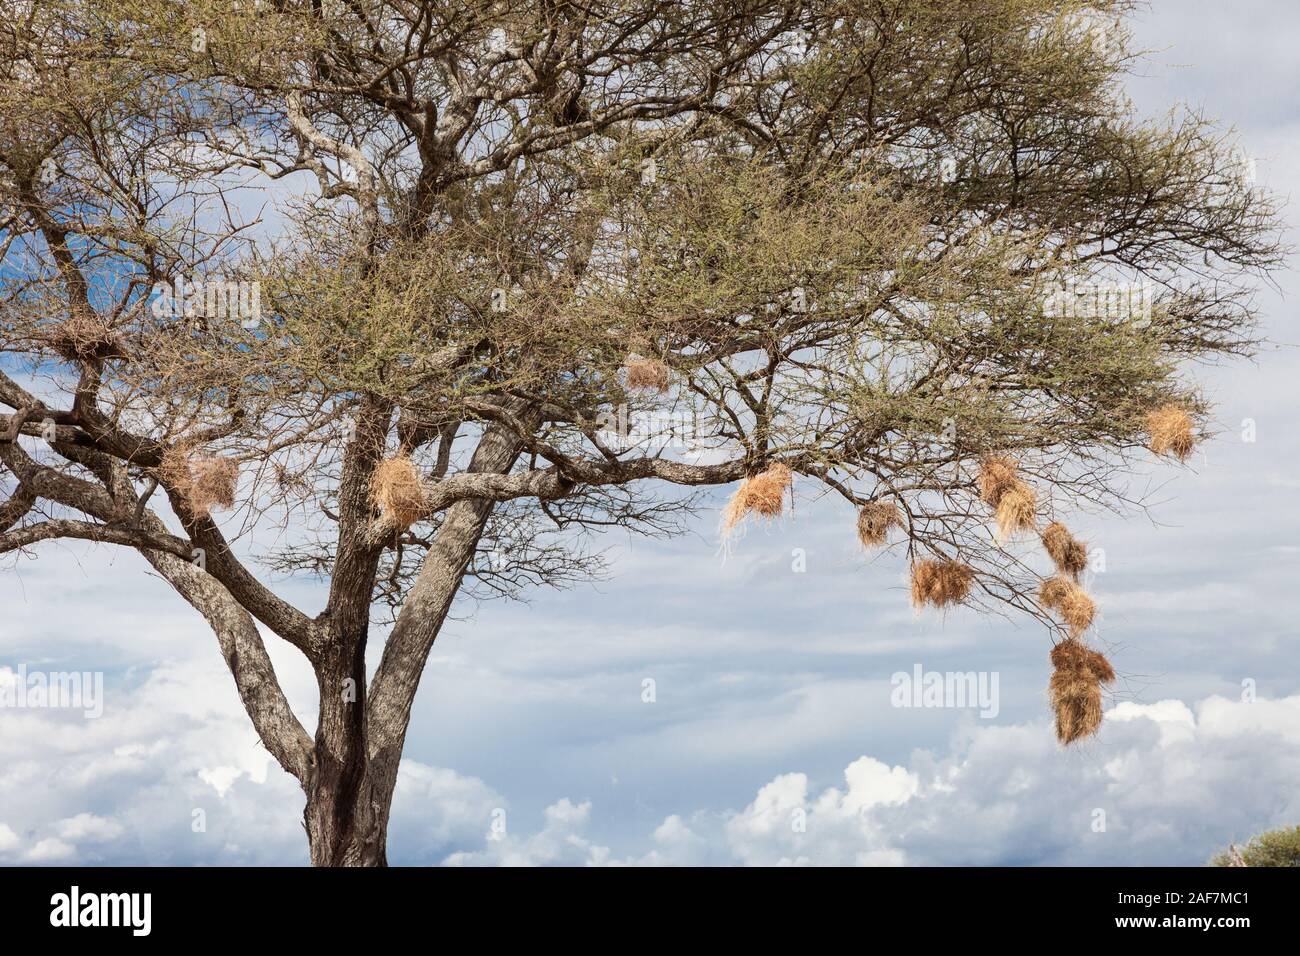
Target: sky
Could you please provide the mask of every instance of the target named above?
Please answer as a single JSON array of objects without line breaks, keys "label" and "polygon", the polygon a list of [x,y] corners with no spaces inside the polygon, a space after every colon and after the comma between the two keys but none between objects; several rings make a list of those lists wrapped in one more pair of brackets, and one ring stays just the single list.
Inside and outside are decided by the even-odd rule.
[{"label": "sky", "polygon": [[[1099,736],[1066,750],[1055,741],[1046,698],[1050,637],[1040,625],[958,611],[918,614],[909,607],[902,554],[864,555],[853,539],[851,510],[798,484],[793,512],[772,528],[751,530],[724,559],[716,543],[718,492],[688,535],[668,542],[606,537],[614,561],[608,581],[510,603],[461,604],[436,644],[414,708],[389,834],[389,862],[408,865],[1199,865],[1227,844],[1300,819],[1300,511],[1299,353],[1292,314],[1299,281],[1291,268],[1258,297],[1268,345],[1255,360],[1200,371],[1221,432],[1183,469],[1153,463],[1137,487],[1158,502],[1150,515],[1073,514],[1069,524],[1106,558],[1088,583],[1101,608],[1096,636],[1120,674]],[[301,791],[256,741],[207,625],[130,551],[59,542],[0,574],[0,685],[27,670],[103,672],[103,715],[28,707],[0,712],[0,864],[306,864]],[[1156,0],[1133,23],[1138,44],[1154,52],[1128,86],[1139,111],[1156,116],[1180,101],[1236,126],[1265,186],[1286,198],[1298,194],[1300,9],[1290,0]],[[925,673],[976,672],[997,680],[996,707],[897,707],[891,677],[919,666]],[[304,723],[314,722],[315,681],[296,651],[268,637],[277,672]],[[321,604],[319,584],[286,582],[281,592],[313,611]]]}]

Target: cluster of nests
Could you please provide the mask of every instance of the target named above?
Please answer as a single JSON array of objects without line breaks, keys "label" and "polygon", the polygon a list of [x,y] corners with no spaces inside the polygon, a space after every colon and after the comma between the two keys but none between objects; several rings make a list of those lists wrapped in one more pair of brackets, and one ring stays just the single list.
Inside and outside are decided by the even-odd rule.
[{"label": "cluster of nests", "polygon": [[[1103,654],[1087,646],[1082,636],[1095,620],[1096,604],[1079,583],[1088,561],[1087,548],[1060,522],[1049,523],[1039,536],[1058,573],[1040,582],[1039,601],[1059,617],[1069,636],[1055,645],[1051,654],[1053,674],[1049,684],[1049,698],[1055,714],[1057,738],[1065,745],[1096,733],[1102,720],[1102,688],[1115,680],[1115,672]],[[1019,477],[1016,461],[1004,456],[989,456],[982,461],[976,484],[981,497],[994,511],[998,539],[1002,542],[1019,533],[1036,530],[1037,499],[1033,489]],[[961,602],[968,594],[974,578],[973,569],[955,560],[920,560],[912,568],[912,602],[919,607],[927,604],[939,607]],[[1186,461],[1196,445],[1193,416],[1185,407],[1168,402],[1147,412],[1148,447],[1156,454]],[[859,536],[865,545],[881,543],[890,524],[887,514],[873,507],[859,515]]]},{"label": "cluster of nests", "polygon": [[[1074,635],[1080,633],[1092,623],[1095,607],[1078,583],[1087,563],[1087,549],[1061,522],[1051,522],[1039,535],[1044,548],[1055,564],[1059,574],[1043,582],[1039,593],[1045,605],[1057,612]],[[975,483],[980,497],[993,511],[998,541],[1005,541],[1018,534],[1037,531],[1037,497],[1032,487],[1020,477],[1017,463],[1007,456],[994,455],[982,459]],[[974,578],[973,570],[960,562],[951,560],[922,560],[913,565],[913,601],[917,606],[930,605],[941,607],[965,600]]]},{"label": "cluster of nests", "polygon": [[[1066,628],[1069,636],[1054,647],[1051,656],[1053,674],[1049,684],[1049,699],[1055,715],[1057,737],[1065,745],[1096,733],[1102,720],[1102,686],[1114,680],[1114,672],[1104,655],[1086,645],[1082,636],[1095,620],[1096,604],[1079,583],[1088,561],[1087,547],[1062,523],[1054,520],[1038,536],[1057,573],[1041,582],[1038,593],[1041,603],[1057,615]],[[994,509],[999,541],[1019,533],[1037,530],[1035,492],[1020,478],[1016,461],[1004,456],[991,456],[983,459],[976,482],[982,500]]]},{"label": "cluster of nests", "polygon": [[[1070,635],[1051,652],[1054,671],[1049,687],[1058,738],[1066,745],[1098,731],[1102,717],[1102,686],[1114,680],[1114,672],[1103,655],[1087,646],[1081,636],[1092,625],[1097,608],[1079,582],[1088,562],[1087,548],[1061,522],[1051,522],[1038,535],[1058,573],[1042,582],[1039,593],[1041,602],[1057,614]],[[989,456],[982,461],[976,482],[981,498],[992,508],[1000,541],[1019,533],[1037,529],[1037,498],[1032,488],[1020,477],[1016,461],[1004,456]],[[775,463],[743,480],[722,512],[721,528],[726,535],[750,515],[771,519],[781,516],[786,494],[792,489],[793,473],[785,464]],[[975,570],[961,561],[920,559],[911,568],[911,595],[914,606],[944,607],[965,601],[975,581]],[[856,535],[865,549],[885,545],[892,529],[906,526],[901,508],[892,502],[870,501],[859,510]]]},{"label": "cluster of nests", "polygon": [[[1063,523],[1053,521],[1038,534],[1058,573],[1040,583],[1039,596],[1043,605],[1057,614],[1070,635],[1054,647],[1051,658],[1054,670],[1049,689],[1059,739],[1067,744],[1096,732],[1102,719],[1101,688],[1116,678],[1104,655],[1086,645],[1082,636],[1095,620],[1096,605],[1079,583],[1088,561],[1087,549]],[[982,500],[992,508],[999,542],[1037,529],[1038,500],[1033,488],[1020,477],[1016,460],[995,454],[982,460],[975,483]],[[404,530],[424,515],[427,493],[412,459],[401,453],[378,464],[371,482],[371,501],[392,522]],[[786,493],[792,493],[793,473],[787,465],[776,461],[744,479],[723,510],[720,527],[725,537],[751,515],[770,520],[783,514]],[[911,566],[911,595],[914,606],[944,607],[965,601],[975,581],[975,570],[959,560],[922,558]],[[1195,445],[1192,416],[1179,405],[1167,404],[1148,412],[1151,451],[1185,460]],[[859,510],[856,529],[860,544],[869,549],[885,545],[892,529],[906,526],[901,509],[892,502],[870,501]],[[664,391],[670,384],[670,370],[662,361],[633,356],[624,364],[628,388]]]}]

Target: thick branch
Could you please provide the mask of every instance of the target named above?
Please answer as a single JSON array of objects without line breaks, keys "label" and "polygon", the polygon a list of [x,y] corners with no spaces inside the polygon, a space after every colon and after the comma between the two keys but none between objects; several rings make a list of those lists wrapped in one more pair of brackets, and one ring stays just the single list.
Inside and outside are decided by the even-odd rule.
[{"label": "thick branch", "polygon": [[262,742],[285,770],[302,781],[308,776],[312,759],[312,740],[292,711],[276,678],[273,667],[253,619],[215,579],[175,556],[145,549],[144,557],[188,602],[206,618],[216,634],[221,651],[233,676],[245,708]]},{"label": "thick branch", "polygon": [[69,538],[121,545],[142,549],[155,549],[186,560],[192,558],[193,546],[184,539],[154,531],[105,525],[70,519],[55,519],[16,529],[0,535],[0,554],[20,549],[42,541]]}]

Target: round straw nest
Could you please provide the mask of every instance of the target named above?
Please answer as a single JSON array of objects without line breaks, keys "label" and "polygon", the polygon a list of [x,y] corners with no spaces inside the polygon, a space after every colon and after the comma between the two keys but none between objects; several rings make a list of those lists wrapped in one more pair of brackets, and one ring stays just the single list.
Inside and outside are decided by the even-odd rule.
[{"label": "round straw nest", "polygon": [[1169,455],[1183,462],[1189,457],[1195,447],[1194,422],[1188,411],[1176,403],[1167,403],[1148,412],[1146,417],[1149,436],[1149,449],[1157,455]]},{"label": "round straw nest", "polygon": [[1095,603],[1078,584],[1066,576],[1059,575],[1042,581],[1038,595],[1043,605],[1055,611],[1067,626],[1072,636],[1076,637],[1092,624],[1096,611]]},{"label": "round straw nest", "polygon": [[863,505],[859,512],[857,520],[857,537],[865,549],[872,549],[885,543],[891,527],[904,527],[903,515],[897,505],[891,502],[870,501]]},{"label": "round straw nest", "polygon": [[632,389],[642,389],[662,392],[668,389],[670,382],[670,370],[665,363],[656,359],[630,358],[625,364],[627,388]]},{"label": "round straw nest", "polygon": [[1033,530],[1036,525],[1037,502],[1035,493],[1031,487],[1019,478],[1017,462],[1007,456],[991,455],[982,459],[976,482],[981,499],[995,509],[998,541],[1004,541],[1018,533]]},{"label": "round straw nest", "polygon": [[770,465],[763,471],[743,480],[723,511],[722,522],[723,533],[727,534],[752,513],[767,519],[779,517],[783,512],[785,492],[792,486],[793,474],[786,465],[777,462]]},{"label": "round straw nest", "polygon": [[1074,637],[1056,644],[1050,655],[1054,670],[1049,683],[1049,698],[1056,717],[1056,732],[1059,740],[1066,745],[1097,732],[1102,720],[1102,685],[1113,682],[1116,674],[1109,662],[1101,653],[1091,649]]},{"label": "round straw nest", "polygon": [[913,564],[911,578],[911,597],[913,605],[918,608],[928,604],[937,607],[960,603],[968,596],[974,577],[973,569],[959,561],[922,559]]},{"label": "round straw nest", "polygon": [[1072,535],[1066,526],[1059,522],[1052,522],[1042,531],[1041,538],[1044,547],[1060,573],[1077,581],[1086,568],[1088,557],[1086,546]]},{"label": "round straw nest", "polygon": [[976,481],[980,496],[990,506],[996,508],[1004,494],[1019,483],[1017,463],[1007,456],[991,455],[982,459]]},{"label": "round straw nest", "polygon": [[1031,487],[1018,480],[1002,493],[996,509],[997,536],[1000,541],[1004,541],[1018,533],[1032,531],[1036,525],[1037,502],[1035,493]]},{"label": "round straw nest", "polygon": [[423,516],[425,505],[425,491],[418,472],[410,458],[404,455],[398,455],[382,461],[377,465],[371,479],[371,498],[382,514],[403,530],[411,526]]},{"label": "round straw nest", "polygon": [[238,462],[232,458],[194,454],[185,446],[176,446],[165,451],[159,467],[160,476],[185,502],[190,511],[196,516],[208,516],[214,508],[233,508],[238,475]]}]

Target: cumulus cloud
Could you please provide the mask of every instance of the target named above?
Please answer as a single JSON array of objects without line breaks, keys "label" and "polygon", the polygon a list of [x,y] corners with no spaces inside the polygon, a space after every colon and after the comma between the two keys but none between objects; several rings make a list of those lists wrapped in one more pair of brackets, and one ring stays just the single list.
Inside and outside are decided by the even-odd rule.
[{"label": "cumulus cloud", "polygon": [[574,805],[567,797],[545,808],[543,828],[532,835],[520,837],[512,833],[508,824],[503,828],[490,831],[484,848],[476,852],[459,852],[448,857],[443,863],[454,866],[495,865],[503,866],[578,865],[599,865],[611,862],[610,850],[591,841],[584,832],[590,820],[592,805],[589,801]]},{"label": "cumulus cloud", "polygon": [[[271,758],[249,725],[227,673],[213,648],[211,656],[160,664],[141,679],[114,679],[103,717],[86,720],[79,711],[5,710],[5,733],[0,740],[0,800],[5,816],[0,825],[0,862],[36,864],[179,864],[261,865],[306,863],[307,850],[301,824],[302,792]],[[407,760],[402,766],[391,834],[398,863],[436,861],[459,849],[480,846],[494,808],[506,802],[480,780]]]},{"label": "cumulus cloud", "polygon": [[815,792],[804,773],[784,773],[763,786],[745,809],[721,814],[697,813],[689,823],[673,815],[655,832],[655,850],[634,862],[665,864],[708,861],[758,865],[1051,864],[1197,865],[1217,848],[1264,828],[1296,823],[1300,809],[1300,696],[1244,703],[1213,696],[1192,707],[1174,699],[1143,705],[1126,702],[1112,708],[1102,736],[1077,750],[1061,751],[1044,723],[974,728],[961,735],[947,754],[918,751],[907,766],[890,766],[867,755],[854,761],[844,771],[844,785]]},{"label": "cumulus cloud", "polygon": [[1143,705],[1125,702],[1112,709],[1102,737],[1068,752],[1057,747],[1045,723],[973,728],[960,736],[946,754],[918,751],[905,768],[864,756],[847,765],[842,785],[816,791],[804,773],[783,773],[759,788],[753,800],[741,810],[670,815],[650,835],[651,850],[624,855],[589,838],[593,805],[562,800],[547,809],[543,827],[534,834],[501,833],[488,838],[482,850],[452,854],[444,862],[451,865],[894,865],[918,864],[1199,865],[1220,847],[1261,829],[1296,822],[1300,811],[1300,697],[1248,702],[1211,697],[1192,707],[1174,699]]},{"label": "cumulus cloud", "polygon": [[[836,781],[795,769],[774,775],[731,808],[702,806],[637,825],[626,817],[625,804],[555,794],[538,819],[480,778],[408,758],[402,765],[390,829],[390,860],[397,865],[617,865],[1200,864],[1222,846],[1267,828],[1300,821],[1300,696],[1246,701],[1212,695],[1193,704],[1171,698],[1148,704],[1124,701],[1110,708],[1100,736],[1068,751],[1057,746],[1046,718],[1011,724],[961,723],[945,746],[917,749],[902,761],[855,754]],[[304,863],[306,854],[300,821],[302,794],[256,741],[217,661],[162,664],[126,693],[116,694],[100,720],[44,710],[6,713],[8,732],[0,743],[1,860],[12,863]],[[58,774],[50,772],[50,753],[58,756]]]},{"label": "cumulus cloud", "polygon": [[891,767],[871,757],[861,757],[845,770],[846,790],[830,787],[816,797],[810,796],[808,779],[803,773],[784,774],[760,789],[754,801],[742,812],[730,817],[722,828],[726,846],[734,861],[748,865],[895,865],[903,862],[901,853],[888,845],[887,839],[869,813],[873,807],[903,804],[917,792],[917,777],[901,767]]},{"label": "cumulus cloud", "polygon": [[47,838],[39,841],[21,857],[24,862],[47,864],[72,862],[77,850],[74,846],[62,840],[55,838]]},{"label": "cumulus cloud", "polygon": [[482,845],[494,819],[501,819],[506,812],[507,800],[479,779],[459,774],[449,769],[433,767],[411,760],[404,760],[401,765],[393,806],[389,835],[389,859],[394,865],[427,863],[455,853],[470,851]]},{"label": "cumulus cloud", "polygon": [[88,842],[101,842],[116,839],[122,835],[124,829],[120,823],[89,813],[83,812],[54,824],[54,830],[58,836],[66,840]]},{"label": "cumulus cloud", "polygon": [[[866,755],[845,767],[842,784],[816,790],[805,773],[784,773],[762,786],[744,809],[671,814],[648,836],[649,849],[637,853],[604,845],[590,837],[593,804],[562,799],[547,808],[540,831],[520,833],[510,826],[486,835],[481,849],[455,852],[442,861],[449,865],[961,865],[1199,865],[1220,847],[1265,828],[1295,823],[1300,812],[1300,697],[1245,702],[1214,696],[1191,706],[1174,699],[1144,705],[1124,701],[1110,710],[1103,734],[1078,749],[1061,750],[1045,722],[971,728],[958,736],[947,753],[917,751],[906,766],[893,766]],[[478,805],[492,796],[471,787]]]}]

